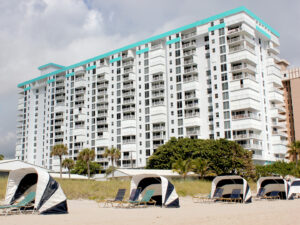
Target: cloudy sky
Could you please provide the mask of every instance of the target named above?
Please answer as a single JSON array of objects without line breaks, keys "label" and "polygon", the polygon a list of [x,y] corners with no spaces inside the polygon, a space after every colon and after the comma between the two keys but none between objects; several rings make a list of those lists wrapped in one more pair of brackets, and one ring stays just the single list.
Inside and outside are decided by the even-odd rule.
[{"label": "cloudy sky", "polygon": [[150,0],[28,0],[0,0],[0,82],[1,86],[0,91],[0,154],[4,154],[8,158],[14,158],[17,106],[17,84],[32,78],[39,76],[38,66],[51,62],[63,65],[70,65],[105,52],[143,39],[208,17],[243,5],[249,9],[280,33],[281,51],[281,57],[286,59],[294,66],[300,65],[300,32],[299,28],[300,22],[300,1],[296,0],[283,1],[275,0],[252,0],[248,1],[232,0]]}]

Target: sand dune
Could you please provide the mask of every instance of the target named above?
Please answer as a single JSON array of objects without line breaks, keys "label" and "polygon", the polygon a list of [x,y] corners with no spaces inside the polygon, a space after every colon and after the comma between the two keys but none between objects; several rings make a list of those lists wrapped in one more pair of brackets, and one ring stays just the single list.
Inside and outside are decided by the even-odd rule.
[{"label": "sand dune", "polygon": [[176,209],[172,209],[153,207],[134,209],[104,208],[99,208],[95,201],[81,200],[72,200],[68,201],[69,209],[69,214],[65,215],[20,215],[0,217],[0,224],[7,225],[33,225],[54,225],[62,224],[67,225],[97,225],[101,224],[110,225],[131,225],[150,224],[165,225],[169,224],[174,225],[190,224],[221,225],[265,225],[270,224],[275,225],[300,224],[300,200],[295,200],[289,201],[285,200],[267,201],[256,201],[250,204],[237,204],[215,203],[208,204],[200,203],[193,203],[190,197],[180,198],[181,204],[181,208]]}]

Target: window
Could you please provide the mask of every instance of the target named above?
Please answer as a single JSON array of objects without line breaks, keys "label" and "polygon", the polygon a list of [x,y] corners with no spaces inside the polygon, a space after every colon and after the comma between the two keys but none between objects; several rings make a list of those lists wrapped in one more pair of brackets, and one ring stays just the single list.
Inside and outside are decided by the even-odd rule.
[{"label": "window", "polygon": [[224,45],[222,46],[220,46],[220,54],[225,53],[226,53],[226,46]]},{"label": "window", "polygon": [[175,65],[180,65],[180,58],[177,58],[175,62],[177,64]]},{"label": "window", "polygon": [[180,42],[176,42],[175,45],[175,49],[181,48],[180,47]]},{"label": "window", "polygon": [[226,82],[224,83],[222,83],[222,90],[228,90],[228,83]]},{"label": "window", "polygon": [[220,45],[225,44],[225,37],[224,36],[219,38],[219,43]]},{"label": "window", "polygon": [[229,99],[229,93],[227,92],[223,92],[223,100],[225,100]]},{"label": "window", "polygon": [[226,129],[230,129],[230,121],[225,121],[224,124],[224,128]]},{"label": "window", "polygon": [[180,56],[180,50],[176,50],[175,52],[175,56],[178,57]]},{"label": "window", "polygon": [[221,55],[220,57],[220,61],[221,63],[226,62],[226,55]]},{"label": "window", "polygon": [[226,131],[224,132],[225,136],[226,139],[230,139],[231,137],[231,131]]},{"label": "window", "polygon": [[227,81],[228,77],[227,79],[227,74],[225,73],[221,75],[222,77],[222,81]]},{"label": "window", "polygon": [[209,45],[207,43],[205,46],[205,50],[209,50]]},{"label": "window", "polygon": [[183,135],[183,128],[178,128],[178,135]]},{"label": "window", "polygon": [[225,102],[223,102],[223,109],[229,109],[229,102],[227,101]]},{"label": "window", "polygon": [[176,74],[182,73],[181,72],[181,67],[176,67]]},{"label": "window", "polygon": [[227,71],[227,64],[222,64],[221,67],[221,72]]},{"label": "window", "polygon": [[230,112],[229,111],[225,111],[224,114],[224,119],[230,119]]},{"label": "window", "polygon": [[205,42],[209,41],[209,36],[205,36],[204,39]]},{"label": "window", "polygon": [[221,36],[225,34],[225,32],[224,28],[220,28],[222,29],[219,29],[219,36]]}]

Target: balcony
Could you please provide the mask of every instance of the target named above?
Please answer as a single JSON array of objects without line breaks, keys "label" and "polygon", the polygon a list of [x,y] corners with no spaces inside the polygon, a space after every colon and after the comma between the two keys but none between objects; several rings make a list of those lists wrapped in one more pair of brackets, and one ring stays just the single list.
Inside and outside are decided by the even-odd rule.
[{"label": "balcony", "polygon": [[262,146],[258,144],[248,143],[246,144],[240,144],[243,148],[248,149],[252,149],[250,150],[254,149],[257,150],[255,149],[260,150],[262,150]]},{"label": "balcony", "polygon": [[165,89],[165,85],[164,84],[160,84],[158,85],[152,85],[152,90],[154,90]]},{"label": "balcony", "polygon": [[197,36],[197,32],[195,31],[187,34],[182,34],[181,38],[182,40],[186,40],[194,38]]},{"label": "balcony", "polygon": [[165,93],[163,92],[153,92],[152,94],[152,98],[164,97],[165,95]]},{"label": "balcony", "polygon": [[165,130],[165,126],[153,126],[153,129],[151,130],[156,131],[164,131]]},{"label": "balcony", "polygon": [[196,55],[196,51],[194,48],[193,50],[185,51],[183,53],[183,57],[188,57],[195,56]]},{"label": "balcony", "polygon": [[250,79],[256,81],[256,79],[255,74],[254,74],[243,72],[244,73],[234,74],[232,76],[232,81],[243,79]]},{"label": "balcony", "polygon": [[82,66],[75,68],[75,75],[81,74],[85,74],[85,68]]},{"label": "balcony", "polygon": [[229,45],[234,44],[240,43],[244,41],[246,41],[251,44],[254,45],[255,45],[254,40],[249,37],[244,35],[239,35],[241,36],[238,36],[228,39],[227,42]]},{"label": "balcony", "polygon": [[243,134],[233,135],[233,139],[236,140],[251,139],[260,139],[260,135],[259,134],[249,133],[245,133],[247,134]]},{"label": "balcony", "polygon": [[254,114],[250,113],[252,114],[245,113],[247,114],[232,115],[232,120],[236,120],[247,119],[252,119],[261,120],[260,116],[258,114]]},{"label": "balcony", "polygon": [[197,47],[195,40],[194,42],[192,42],[186,43],[182,45],[182,49],[187,50],[188,49],[192,49]]},{"label": "balcony", "polygon": [[197,67],[192,67],[194,68],[184,69],[184,74],[188,74],[197,73],[198,71]]},{"label": "balcony", "polygon": [[232,73],[237,72],[243,72],[256,73],[256,66],[251,65],[247,63],[242,63],[238,65],[232,65],[231,70]]},{"label": "balcony", "polygon": [[185,113],[185,118],[189,118],[200,117],[200,112],[195,112],[191,113]]},{"label": "balcony", "polygon": [[128,83],[124,84],[123,82],[123,90],[126,90],[135,88],[135,84],[133,83]]},{"label": "balcony", "polygon": [[183,66],[189,66],[196,65],[196,64],[193,58],[192,59],[186,60],[185,59],[183,64],[185,65]]},{"label": "balcony", "polygon": [[122,96],[123,94],[123,97],[134,96],[135,96],[135,91],[126,91],[128,92],[123,92]]},{"label": "balcony", "polygon": [[128,68],[133,66],[134,65],[134,61],[132,60],[133,61],[129,61],[125,62],[122,64],[124,68]]},{"label": "balcony", "polygon": [[97,125],[104,125],[108,123],[106,120],[99,120],[98,122],[97,120]]},{"label": "balcony", "polygon": [[108,109],[108,104],[101,104],[103,105],[99,105],[98,104],[97,109],[100,110]]},{"label": "balcony", "polygon": [[108,74],[104,74],[102,75],[98,75],[97,80],[97,82],[105,81],[109,81],[109,75]]},{"label": "balcony", "polygon": [[135,103],[135,99],[134,98],[130,98],[128,99],[123,99],[123,104],[130,104]]},{"label": "balcony", "polygon": [[152,76],[152,80],[150,81],[154,82],[159,81],[164,81],[164,78],[162,74],[158,75],[154,75]]},{"label": "balcony", "polygon": [[123,75],[123,81],[134,81],[135,79],[135,75],[132,73],[130,73],[126,75]]},{"label": "balcony", "polygon": [[125,107],[127,108],[122,108],[123,113],[124,112],[128,112],[132,111],[135,112],[136,110],[136,108],[134,107]]},{"label": "balcony", "polygon": [[276,136],[280,136],[287,137],[287,133],[280,131],[276,130],[278,131],[274,131],[273,129],[272,134],[272,135]]},{"label": "balcony", "polygon": [[107,83],[99,83],[101,84],[97,85],[97,88],[100,89],[108,88],[109,86],[109,84]]},{"label": "balcony", "polygon": [[255,54],[255,48],[253,47],[251,47],[247,45],[238,45],[230,47],[229,48],[229,53],[234,53],[240,51],[246,50],[254,54]]},{"label": "balcony", "polygon": [[163,140],[167,137],[165,135],[153,135],[153,140]]},{"label": "balcony", "polygon": [[196,128],[188,128],[186,129],[186,133],[188,136],[197,135],[197,136],[200,135],[200,127]]}]

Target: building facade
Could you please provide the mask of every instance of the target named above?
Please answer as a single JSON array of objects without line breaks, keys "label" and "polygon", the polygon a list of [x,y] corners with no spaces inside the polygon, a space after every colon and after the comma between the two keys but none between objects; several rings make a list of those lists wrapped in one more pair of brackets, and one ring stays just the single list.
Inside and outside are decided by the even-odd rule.
[{"label": "building facade", "polygon": [[51,147],[56,144],[67,144],[69,151],[69,157],[76,159],[79,151],[86,147],[96,149],[96,161],[106,168],[110,161],[103,157],[105,148],[114,146],[121,150],[120,167],[144,167],[148,158],[161,145],[165,143],[172,137],[181,138],[185,137],[211,139],[227,138],[236,142],[253,152],[253,158],[258,163],[283,159],[286,152],[285,116],[279,113],[283,109],[282,75],[277,64],[279,51],[279,34],[245,7],[240,7],[200,21],[176,29],[66,67],[51,63],[40,67],[41,76],[19,84],[18,123],[18,142],[16,148],[16,158],[52,169],[58,168],[59,162],[50,156]]},{"label": "building facade", "polygon": [[290,143],[300,139],[300,92],[298,89],[300,85],[300,68],[288,68],[289,64],[286,60],[281,60],[278,64],[281,68],[282,73],[283,77],[283,86],[285,105],[285,109],[287,117],[286,123],[287,125],[287,130],[289,144]]}]

